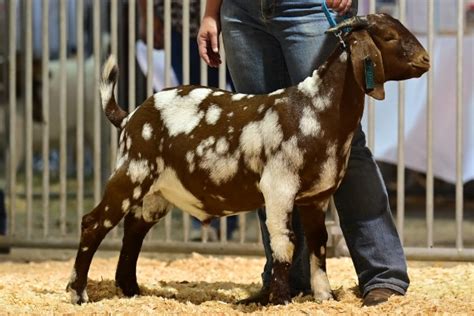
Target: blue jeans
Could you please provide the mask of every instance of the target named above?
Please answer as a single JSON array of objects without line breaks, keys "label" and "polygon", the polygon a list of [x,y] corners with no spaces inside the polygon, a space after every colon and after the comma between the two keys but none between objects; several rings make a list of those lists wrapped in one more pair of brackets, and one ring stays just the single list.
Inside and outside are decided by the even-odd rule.
[{"label": "blue jeans", "polygon": [[[324,34],[329,25],[321,9],[321,0],[302,1],[304,0],[224,0],[221,7],[221,23],[227,62],[236,91],[255,94],[269,92],[299,83],[327,59],[337,43],[333,36]],[[341,227],[358,276],[360,290],[362,295],[375,288],[390,288],[402,294],[406,292],[409,282],[404,254],[390,211],[387,194],[378,168],[370,150],[366,147],[365,136],[360,126],[354,135],[347,173],[334,197],[341,223]],[[303,230],[299,221],[299,216],[293,216],[293,227],[296,238],[295,254],[290,272],[290,284],[293,294],[311,291],[309,261]],[[272,266],[272,258],[268,231],[265,225],[265,210],[259,210],[259,215],[267,261],[262,275],[264,287],[269,285]]]}]

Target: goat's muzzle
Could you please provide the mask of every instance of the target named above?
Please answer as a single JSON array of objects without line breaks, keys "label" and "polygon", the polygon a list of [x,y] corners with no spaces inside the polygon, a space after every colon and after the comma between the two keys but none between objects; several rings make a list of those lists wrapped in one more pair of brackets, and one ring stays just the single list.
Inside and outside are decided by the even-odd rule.
[{"label": "goat's muzzle", "polygon": [[424,53],[419,56],[412,62],[409,63],[411,67],[416,68],[424,72],[429,70],[430,66],[430,59],[428,54],[426,53]]},{"label": "goat's muzzle", "polygon": [[416,73],[419,73],[419,77],[430,69],[430,58],[428,54],[429,53],[422,53],[416,58],[412,62],[408,63]]}]

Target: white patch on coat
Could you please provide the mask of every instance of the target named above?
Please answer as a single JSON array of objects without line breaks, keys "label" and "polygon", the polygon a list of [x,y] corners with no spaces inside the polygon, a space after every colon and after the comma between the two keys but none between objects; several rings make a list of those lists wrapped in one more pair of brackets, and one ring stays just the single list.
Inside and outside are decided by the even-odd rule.
[{"label": "white patch on coat", "polygon": [[205,117],[206,121],[209,125],[213,125],[217,122],[220,117],[222,110],[221,108],[214,104],[212,104],[208,109]]},{"label": "white patch on coat", "polygon": [[348,56],[346,51],[343,51],[339,57],[339,60],[342,62],[346,62],[347,60],[347,58]]},{"label": "white patch on coat", "polygon": [[118,169],[124,165],[124,164],[128,159],[128,152],[127,154],[123,154],[119,152],[117,156],[117,161],[115,169],[117,170]]},{"label": "white patch on coat", "polygon": [[299,188],[299,179],[296,173],[289,168],[284,158],[282,153],[269,160],[264,169],[259,186],[264,196],[265,200],[267,218],[266,224],[270,234],[270,243],[273,253],[273,258],[281,262],[291,262],[295,245],[290,240],[288,226],[289,214],[293,209],[293,203],[295,195]]},{"label": "white patch on coat", "polygon": [[228,145],[227,141],[223,137],[219,144],[216,144],[215,148],[211,147],[207,148],[203,153],[201,161],[199,163],[200,168],[208,171],[210,179],[217,185],[224,183],[230,180],[234,177],[238,170],[238,163],[240,156],[240,151],[237,150],[233,153],[227,153]]},{"label": "white patch on coat", "polygon": [[285,90],[286,89],[281,88],[283,89],[279,89],[272,92],[267,95],[271,96],[283,93]]},{"label": "white patch on coat", "polygon": [[111,221],[106,219],[105,221],[104,219],[103,225],[105,228],[109,228],[113,226],[112,225]]},{"label": "white patch on coat", "polygon": [[196,149],[196,154],[201,157],[204,153],[205,150],[215,144],[215,138],[212,136],[211,136],[205,139],[200,142]]},{"label": "white patch on coat", "polygon": [[143,181],[150,173],[148,162],[145,158],[140,160],[131,160],[128,166],[127,174],[130,178],[133,183],[142,183]]},{"label": "white patch on coat", "polygon": [[227,115],[228,119],[229,118],[233,117],[234,113],[233,112],[229,112]]},{"label": "white patch on coat", "polygon": [[328,95],[321,95],[314,99],[313,100],[313,105],[318,111],[322,111],[328,108],[331,104],[331,100],[328,92]]},{"label": "white patch on coat", "polygon": [[164,169],[164,161],[161,157],[157,157],[156,159],[157,171],[159,173],[161,173]]},{"label": "white patch on coat", "polygon": [[321,255],[325,255],[326,251],[325,247],[323,246],[321,246],[320,249],[320,253]]},{"label": "white patch on coat", "polygon": [[221,137],[217,140],[216,145],[216,153],[220,155],[223,155],[227,153],[229,148],[229,144],[225,138],[223,137]]},{"label": "white patch on coat", "polygon": [[266,105],[263,104],[259,105],[259,106],[257,110],[258,113],[262,113],[265,108],[265,106]]},{"label": "white patch on coat", "polygon": [[129,136],[128,135],[126,142],[126,149],[129,150],[130,150],[132,143],[132,138]]},{"label": "white patch on coat", "polygon": [[209,218],[209,214],[203,209],[203,203],[185,188],[174,170],[170,168],[166,168],[161,174],[156,183],[155,190],[160,191],[164,198],[171,203],[192,215],[203,221]]},{"label": "white patch on coat", "polygon": [[238,101],[242,99],[248,95],[241,93],[236,93],[238,94],[233,94],[231,98],[232,101]]},{"label": "white patch on coat", "polygon": [[109,205],[105,206],[104,210],[106,213],[109,209],[109,206],[107,206]]},{"label": "white patch on coat", "polygon": [[311,286],[314,294],[315,299],[318,301],[322,301],[332,299],[331,290],[328,278],[326,272],[321,269],[319,260],[314,254],[311,254],[310,257],[311,282]]},{"label": "white patch on coat", "polygon": [[87,247],[83,247],[82,246],[81,251],[84,252],[88,251],[89,248]]},{"label": "white patch on coat", "polygon": [[212,196],[210,197],[218,200],[222,202],[223,201],[225,201],[225,198],[223,196],[219,195],[215,195],[211,194],[210,196]]},{"label": "white patch on coat", "polygon": [[152,124],[146,123],[143,125],[142,132],[142,136],[146,141],[151,139],[153,133],[153,129],[151,125]]},{"label": "white patch on coat", "polygon": [[228,133],[230,134],[234,132],[234,128],[231,126],[229,126],[228,129]]},{"label": "white patch on coat", "polygon": [[186,160],[188,163],[188,169],[191,174],[193,172],[195,168],[195,164],[194,159],[195,155],[194,152],[190,151],[189,150],[186,154]]},{"label": "white patch on coat", "polygon": [[313,110],[309,107],[307,106],[302,109],[304,110],[303,111],[302,116],[300,120],[299,127],[303,135],[308,136],[314,136],[313,137],[318,135],[321,129],[320,125]]},{"label": "white patch on coat", "polygon": [[198,125],[204,115],[203,111],[199,111],[199,107],[203,100],[213,91],[208,88],[195,88],[188,93],[190,94],[183,96],[179,96],[176,89],[158,92],[154,96],[154,100],[155,106],[160,112],[163,120],[168,130],[169,136],[176,136],[181,133],[188,134]]},{"label": "white patch on coat", "polygon": [[304,94],[310,97],[314,97],[318,92],[319,90],[319,86],[321,83],[321,78],[318,76],[317,71],[314,71],[311,77],[307,77],[304,81],[300,82],[297,86],[298,90]]},{"label": "white patch on coat", "polygon": [[[122,210],[124,213],[128,211],[130,207],[130,200],[127,198],[122,201],[122,207],[121,205]],[[134,191],[134,196],[135,194],[135,190],[141,187],[136,187]],[[137,196],[136,200],[138,198]]]},{"label": "white patch on coat", "polygon": [[283,138],[283,132],[278,120],[278,114],[274,111],[268,110],[262,120],[251,122],[244,127],[240,136],[240,147],[244,156],[244,159],[249,168],[255,172],[261,172],[262,164],[260,157],[262,150],[264,151],[267,158],[269,158],[276,149],[280,145]]},{"label": "white patch on coat", "polygon": [[142,191],[141,186],[138,186],[134,188],[133,194],[133,198],[135,199],[139,199],[139,198],[141,195]]},{"label": "white patch on coat", "polygon": [[224,92],[222,91],[216,91],[211,94],[214,96],[219,96],[224,94]]},{"label": "white patch on coat", "polygon": [[288,104],[289,102],[289,98],[287,97],[283,97],[281,98],[275,99],[274,104],[275,105],[284,104]]}]

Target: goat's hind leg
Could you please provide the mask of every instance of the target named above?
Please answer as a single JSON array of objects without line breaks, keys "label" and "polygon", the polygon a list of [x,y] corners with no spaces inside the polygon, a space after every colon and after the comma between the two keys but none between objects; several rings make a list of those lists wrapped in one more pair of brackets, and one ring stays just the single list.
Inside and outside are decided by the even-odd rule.
[{"label": "goat's hind leg", "polygon": [[331,290],[326,272],[326,245],[328,236],[325,224],[325,212],[327,208],[329,200],[312,205],[299,206],[301,220],[304,229],[310,257],[311,281],[311,285],[315,299],[319,301],[327,300],[332,298]]},{"label": "goat's hind leg", "polygon": [[[116,285],[121,289],[125,296],[131,297],[140,294],[140,290],[137,282],[136,271],[137,260],[145,237],[149,230],[163,217],[168,213],[170,204],[164,203],[160,203],[165,200],[159,197],[163,201],[158,201],[154,200],[152,205],[147,205],[145,200],[145,205],[130,211],[126,216],[124,222],[124,234],[121,251],[115,277]],[[153,206],[153,212],[148,209]]]},{"label": "goat's hind leg", "polygon": [[71,277],[67,289],[71,294],[72,302],[80,304],[88,301],[88,296],[86,291],[87,277],[92,259],[98,247],[109,231],[118,224],[128,210],[131,204],[134,187],[129,177],[123,171],[115,174],[109,181],[106,187],[102,201],[89,213],[83,216],[82,220],[80,241]]}]

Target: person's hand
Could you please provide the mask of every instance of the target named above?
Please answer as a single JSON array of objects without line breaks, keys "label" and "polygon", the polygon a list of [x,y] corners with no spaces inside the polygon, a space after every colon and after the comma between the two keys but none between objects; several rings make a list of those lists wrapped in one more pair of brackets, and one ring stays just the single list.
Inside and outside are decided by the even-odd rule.
[{"label": "person's hand", "polygon": [[338,13],[339,15],[343,15],[350,9],[352,4],[352,0],[326,0],[326,3],[327,7],[332,9]]},{"label": "person's hand", "polygon": [[220,23],[218,17],[208,16],[204,16],[199,31],[197,38],[199,53],[200,57],[211,67],[218,67],[221,62],[219,51],[219,43]]}]

